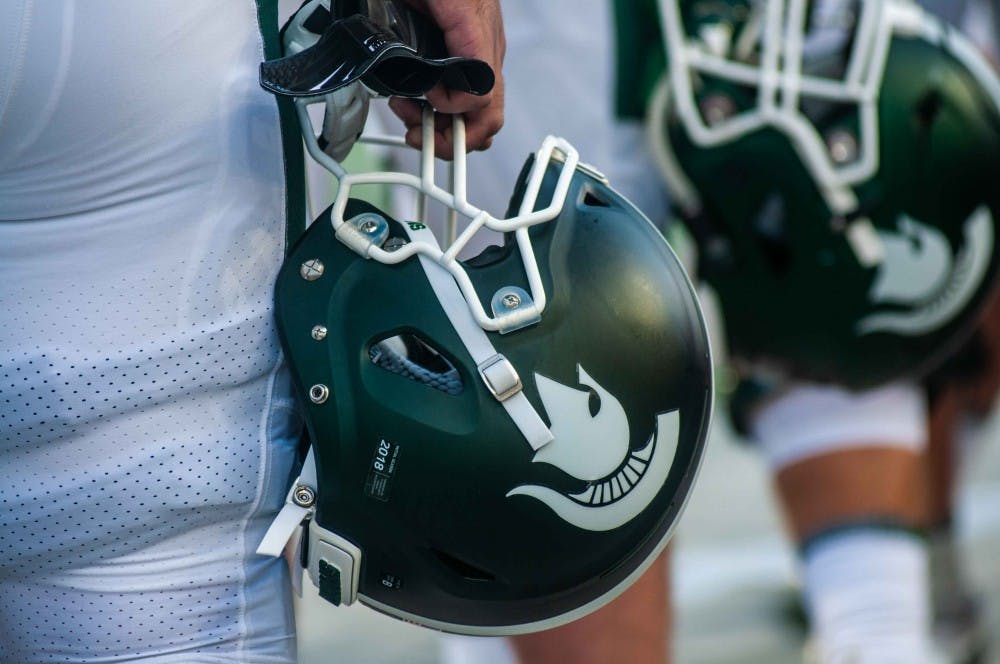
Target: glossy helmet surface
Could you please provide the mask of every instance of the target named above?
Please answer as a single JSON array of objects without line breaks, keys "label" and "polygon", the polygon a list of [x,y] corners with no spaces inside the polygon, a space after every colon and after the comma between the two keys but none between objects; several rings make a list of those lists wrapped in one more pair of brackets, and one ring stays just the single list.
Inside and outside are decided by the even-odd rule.
[{"label": "glossy helmet surface", "polygon": [[[512,634],[548,628],[582,616],[616,597],[649,566],[666,544],[690,492],[703,452],[712,403],[712,373],[708,336],[695,293],[681,265],[658,231],[563,139],[547,137],[517,180],[507,218],[499,219],[467,201],[464,123],[453,117],[455,150],[449,191],[435,184],[434,115],[426,110],[420,174],[389,171],[351,173],[322,149],[308,122],[307,97],[298,101],[308,152],[339,178],[336,200],[308,229],[291,251],[276,282],[276,314],[282,342],[304,410],[312,449],[275,530],[309,519],[305,564],[322,597],[337,604],[358,600],[389,615],[443,630],[473,634]],[[412,189],[424,200],[414,217],[398,218],[354,196],[367,183]],[[466,222],[442,245],[424,222],[428,202],[441,205]],[[486,229],[503,232],[504,242],[463,261],[457,257]],[[266,538],[260,551],[279,554],[285,536]],[[401,147],[402,139],[372,138],[372,142]]]},{"label": "glossy helmet surface", "polygon": [[781,373],[862,388],[924,373],[942,359],[970,330],[994,284],[999,255],[996,243],[1000,172],[1000,84],[987,63],[961,35],[905,0],[873,0],[819,4],[797,0],[663,1],[659,3],[668,68],[652,100],[649,121],[660,163],[676,205],[700,247],[699,273],[716,289],[722,304],[732,352],[737,358],[778,369]]}]

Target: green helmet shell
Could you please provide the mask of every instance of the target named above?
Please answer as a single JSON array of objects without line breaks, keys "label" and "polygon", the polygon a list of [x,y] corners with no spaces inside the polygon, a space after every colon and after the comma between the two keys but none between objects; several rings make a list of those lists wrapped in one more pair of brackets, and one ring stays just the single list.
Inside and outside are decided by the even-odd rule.
[{"label": "green helmet shell", "polygon": [[[710,146],[695,138],[678,110],[677,72],[669,84],[670,103],[653,122],[661,126],[669,152],[690,191],[682,215],[700,246],[699,273],[718,291],[733,355],[740,359],[775,366],[794,376],[863,388],[925,373],[943,359],[973,326],[994,285],[1000,255],[996,242],[1000,195],[1000,123],[998,81],[962,37],[926,15],[906,29],[892,30],[872,107],[874,124],[866,128],[865,108],[851,99],[800,99],[799,114],[808,121],[833,165],[851,167],[851,160],[863,160],[866,131],[870,130],[875,162],[871,175],[839,188],[853,204],[838,207],[830,187],[807,162],[800,137],[781,123],[765,124]],[[736,119],[758,107],[758,88],[699,70],[693,89],[694,103],[706,125]],[[745,2],[693,2],[686,4],[682,18],[687,34],[700,34],[706,24],[749,15]],[[699,5],[712,6],[713,11],[698,12]],[[733,7],[733,12],[720,12],[719,5]],[[736,24],[737,39],[745,24]]]},{"label": "green helmet shell", "polygon": [[[398,617],[448,631],[482,634],[508,634],[550,627],[575,618],[610,600],[641,573],[664,546],[689,493],[703,453],[712,400],[712,372],[707,334],[695,294],[680,264],[651,223],[599,178],[577,169],[563,210],[555,220],[531,227],[529,233],[548,301],[539,323],[505,334],[488,332],[489,340],[519,373],[527,399],[545,419],[556,438],[536,453],[480,377],[477,367],[446,315],[421,262],[414,257],[392,266],[363,258],[335,238],[327,210],[307,231],[287,259],[276,285],[276,308],[281,336],[302,400],[318,471],[315,525],[355,545],[361,551],[360,601]],[[479,294],[511,286],[527,287],[523,265],[511,241],[463,264]],[[449,373],[452,379],[423,380],[373,361],[385,339],[415,339],[435,357],[427,372]],[[345,218],[371,212],[389,221],[389,243],[407,238],[407,227],[366,203],[351,198]],[[550,165],[536,210],[551,199],[556,178]],[[512,209],[525,187],[523,174]]]}]

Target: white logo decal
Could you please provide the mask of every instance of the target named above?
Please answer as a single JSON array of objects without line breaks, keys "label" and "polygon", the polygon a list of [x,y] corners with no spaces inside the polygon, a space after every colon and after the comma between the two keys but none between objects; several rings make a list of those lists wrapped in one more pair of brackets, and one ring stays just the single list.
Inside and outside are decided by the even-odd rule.
[{"label": "white logo decal", "polygon": [[856,324],[856,331],[861,336],[877,332],[886,332],[914,336],[933,331],[951,321],[970,300],[981,283],[989,266],[994,243],[993,217],[985,205],[972,214],[965,224],[965,245],[952,264],[949,241],[937,230],[904,215],[899,224],[901,233],[880,232],[886,251],[886,257],[869,293],[869,299],[876,304],[911,305],[917,307],[906,311],[883,311],[866,316]]},{"label": "white logo decal", "polygon": [[547,487],[536,485],[522,485],[511,490],[506,496],[525,495],[541,501],[567,522],[586,530],[605,531],[620,527],[634,518],[653,500],[667,478],[675,455],[679,433],[679,412],[675,411],[658,415],[655,430],[641,451],[629,451],[629,426],[625,412],[618,400],[592,379],[582,367],[578,367],[580,383],[593,389],[601,399],[601,409],[592,418],[589,411],[590,392],[567,387],[537,374],[536,380],[546,411],[550,416],[554,440],[536,453],[533,461],[552,464],[571,475],[590,482],[586,490],[577,494],[563,494]]},{"label": "white logo decal", "polygon": [[619,401],[590,377],[582,367],[578,367],[579,383],[595,390],[600,400],[600,409],[592,418],[589,409],[590,392],[567,387],[536,373],[536,382],[545,410],[550,416],[553,440],[535,454],[533,461],[549,463],[578,479],[593,481],[607,476],[616,470],[627,457],[629,446],[629,428],[627,416]]}]

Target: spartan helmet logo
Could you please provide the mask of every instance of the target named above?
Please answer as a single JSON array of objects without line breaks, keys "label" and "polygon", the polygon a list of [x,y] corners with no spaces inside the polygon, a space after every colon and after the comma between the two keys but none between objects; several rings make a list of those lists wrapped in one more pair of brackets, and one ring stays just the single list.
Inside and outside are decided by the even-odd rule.
[{"label": "spartan helmet logo", "polygon": [[[554,439],[534,454],[533,462],[552,464],[575,478],[590,482],[585,490],[575,494],[564,494],[544,486],[524,485],[512,489],[506,496],[525,495],[541,501],[565,521],[582,529],[594,531],[607,531],[622,526],[638,515],[654,498],[668,476],[676,451],[679,433],[679,411],[659,414],[654,430],[644,447],[636,452],[629,449],[630,431],[627,415],[619,400],[606,390],[578,364],[579,383],[589,389],[583,390],[568,387],[538,374],[535,378],[546,411],[552,424],[551,429]],[[590,388],[601,399],[598,411],[592,415],[590,411]]]},{"label": "spartan helmet logo", "polygon": [[872,304],[884,306],[857,322],[856,330],[859,335],[883,332],[912,336],[933,332],[955,319],[971,300],[979,286],[986,278],[994,248],[993,217],[988,207],[982,206],[971,215],[964,225],[964,246],[954,257],[949,242],[940,231],[905,215],[898,222],[899,233],[880,231],[886,254],[869,294]]}]

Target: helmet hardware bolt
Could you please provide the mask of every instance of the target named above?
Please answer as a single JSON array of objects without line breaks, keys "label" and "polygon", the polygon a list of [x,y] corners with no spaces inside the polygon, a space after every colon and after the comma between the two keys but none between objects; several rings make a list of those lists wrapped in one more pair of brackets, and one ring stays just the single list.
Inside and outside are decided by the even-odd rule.
[{"label": "helmet hardware bolt", "polygon": [[522,302],[520,296],[514,293],[510,293],[503,296],[502,301],[503,304],[506,308],[511,309],[517,308]]},{"label": "helmet hardware bolt", "polygon": [[407,244],[407,240],[401,237],[392,237],[387,239],[383,246],[384,251],[393,252],[399,250]]},{"label": "helmet hardware bolt", "polygon": [[510,285],[497,290],[491,299],[491,308],[497,323],[498,330],[502,335],[537,323],[541,320],[541,313],[534,303],[531,294],[519,287]]},{"label": "helmet hardware bolt", "polygon": [[857,140],[853,134],[845,130],[835,130],[828,135],[826,139],[827,147],[833,161],[838,164],[845,164],[857,160],[859,149]]},{"label": "helmet hardware bolt", "polygon": [[720,123],[736,114],[736,106],[732,99],[726,95],[722,94],[713,94],[706,97],[701,104],[701,108],[705,121],[710,127]]},{"label": "helmet hardware bolt", "polygon": [[370,235],[375,233],[379,228],[379,223],[375,220],[371,218],[367,218],[359,223],[358,228],[361,232],[365,233]]},{"label": "helmet hardware bolt", "polygon": [[328,333],[328,329],[324,326],[320,325],[315,325],[311,331],[311,335],[314,340],[320,341],[326,338]]},{"label": "helmet hardware bolt", "polygon": [[329,394],[329,388],[322,384],[316,384],[311,387],[309,391],[309,399],[315,404],[322,404],[327,401]]},{"label": "helmet hardware bolt", "polygon": [[314,505],[316,496],[315,497],[315,492],[311,487],[303,485],[298,485],[293,493],[293,501],[298,505],[302,507],[310,507]]},{"label": "helmet hardware bolt", "polygon": [[316,281],[323,275],[325,268],[324,264],[318,259],[312,259],[302,263],[300,270],[300,276],[307,281]]}]

